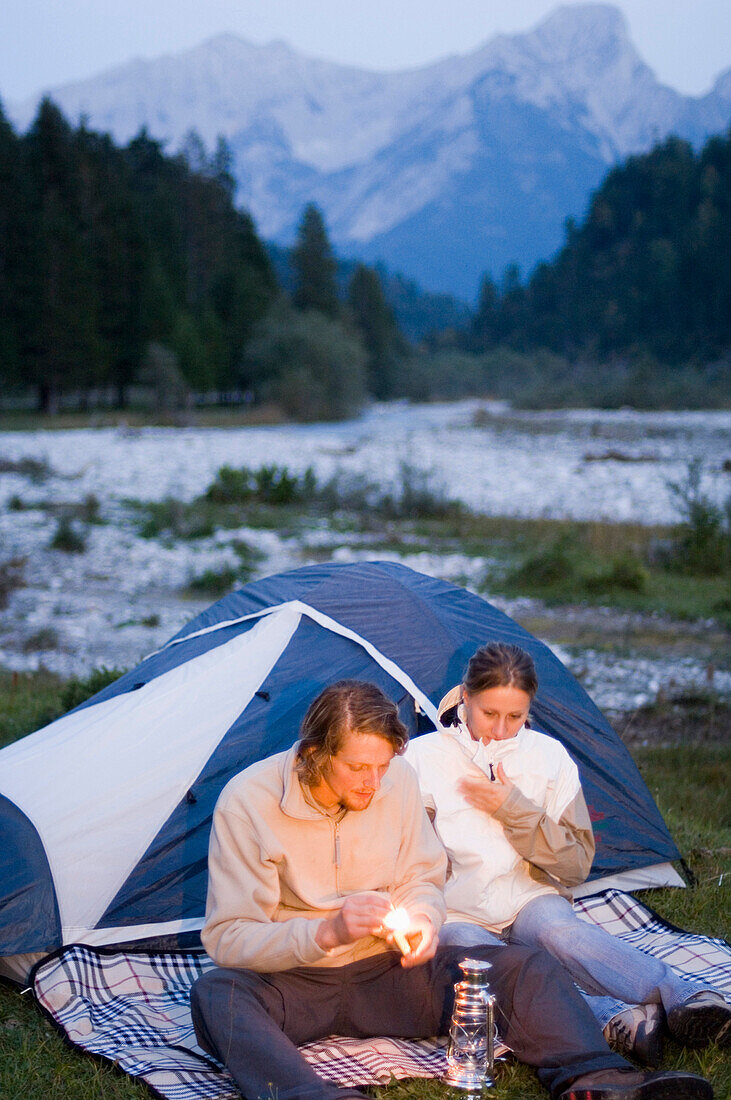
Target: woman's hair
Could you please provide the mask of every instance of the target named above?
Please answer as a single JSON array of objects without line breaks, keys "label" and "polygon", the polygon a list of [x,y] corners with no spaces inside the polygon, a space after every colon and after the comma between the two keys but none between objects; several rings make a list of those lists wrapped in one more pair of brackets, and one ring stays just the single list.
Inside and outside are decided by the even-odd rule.
[{"label": "woman's hair", "polygon": [[470,659],[463,681],[463,687],[471,695],[494,687],[509,686],[524,691],[532,700],[538,689],[538,679],[533,659],[526,651],[515,645],[503,643],[490,643],[479,648]]},{"label": "woman's hair", "polygon": [[316,785],[329,758],[341,750],[346,733],[373,734],[382,737],[391,745],[395,754],[402,754],[408,742],[408,731],[400,719],[396,705],[374,684],[355,680],[341,680],[323,690],[310,705],[301,725],[300,740],[295,768],[300,779],[307,787]]}]

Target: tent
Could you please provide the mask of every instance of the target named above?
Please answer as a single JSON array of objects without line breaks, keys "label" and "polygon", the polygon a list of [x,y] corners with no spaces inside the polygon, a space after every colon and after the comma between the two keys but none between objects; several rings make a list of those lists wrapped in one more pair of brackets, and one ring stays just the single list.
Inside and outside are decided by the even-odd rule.
[{"label": "tent", "polygon": [[313,565],[256,581],[216,602],[134,669],[59,720],[0,751],[0,957],[49,952],[67,943],[114,944],[171,937],[187,943],[202,926],[207,882],[207,847],[212,812],[219,792],[232,775],[261,758],[290,747],[309,702],[326,685],[345,676],[377,682],[396,703],[413,736],[435,727],[437,701],[461,677],[470,654],[485,641],[501,640],[522,645],[536,661],[541,687],[533,708],[536,725],[563,742],[579,765],[598,844],[589,889],[683,883],[669,862],[680,855],[630,755],[586,693],[545,645],[478,596],[395,563]]}]

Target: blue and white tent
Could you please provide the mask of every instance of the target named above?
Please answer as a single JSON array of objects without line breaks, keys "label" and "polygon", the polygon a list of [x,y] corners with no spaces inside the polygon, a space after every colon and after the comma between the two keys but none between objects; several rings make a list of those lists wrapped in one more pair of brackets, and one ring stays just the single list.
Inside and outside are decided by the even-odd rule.
[{"label": "blue and white tent", "polygon": [[598,841],[590,889],[618,884],[625,888],[683,883],[669,862],[680,855],[630,755],[585,692],[545,645],[478,596],[394,563],[312,566],[257,581],[215,603],[143,663],[70,713],[0,752],[0,958],[47,952],[72,942],[110,944],[197,933],[203,920],[207,880],[207,848],[212,811],[219,793],[231,776],[255,761],[291,746],[309,701],[326,685],[345,676],[377,682],[396,702],[413,736],[434,727],[437,701],[461,678],[468,659],[478,646],[494,639],[520,644],[534,656],[541,686],[533,710],[535,724],[564,743],[579,765]]}]

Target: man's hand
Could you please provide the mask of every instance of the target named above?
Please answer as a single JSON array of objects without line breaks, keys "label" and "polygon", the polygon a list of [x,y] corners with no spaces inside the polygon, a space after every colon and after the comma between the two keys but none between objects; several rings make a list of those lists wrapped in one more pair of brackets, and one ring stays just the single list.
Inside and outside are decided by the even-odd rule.
[{"label": "man's hand", "polygon": [[[411,920],[409,927],[404,933],[411,947],[409,954],[402,954],[401,964],[404,968],[408,968],[425,963],[434,956],[438,945],[438,937],[432,923],[427,917],[417,914]],[[385,936],[388,943],[394,945],[394,932],[390,931]]]},{"label": "man's hand", "polygon": [[389,911],[391,907],[387,898],[377,892],[363,892],[346,898],[339,912],[333,917],[322,921],[315,936],[316,943],[326,952],[336,947],[352,943],[363,937],[376,934],[381,928],[383,919]]},{"label": "man's hand", "polygon": [[505,774],[502,763],[498,763],[497,767],[496,780],[492,781],[482,772],[477,769],[460,778],[457,783],[457,789],[470,805],[491,815],[503,804],[514,785]]}]

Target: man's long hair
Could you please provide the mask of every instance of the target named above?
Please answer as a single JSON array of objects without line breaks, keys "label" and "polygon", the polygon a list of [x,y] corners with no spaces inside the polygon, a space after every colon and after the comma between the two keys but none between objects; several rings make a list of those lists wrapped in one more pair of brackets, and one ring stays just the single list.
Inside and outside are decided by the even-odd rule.
[{"label": "man's long hair", "polygon": [[372,734],[382,737],[391,745],[395,754],[402,754],[408,742],[408,731],[400,719],[396,705],[375,684],[354,680],[341,680],[324,689],[310,705],[302,723],[296,765],[296,770],[301,782],[307,786],[315,786],[321,779],[322,771],[329,759],[339,751],[347,733]]}]

